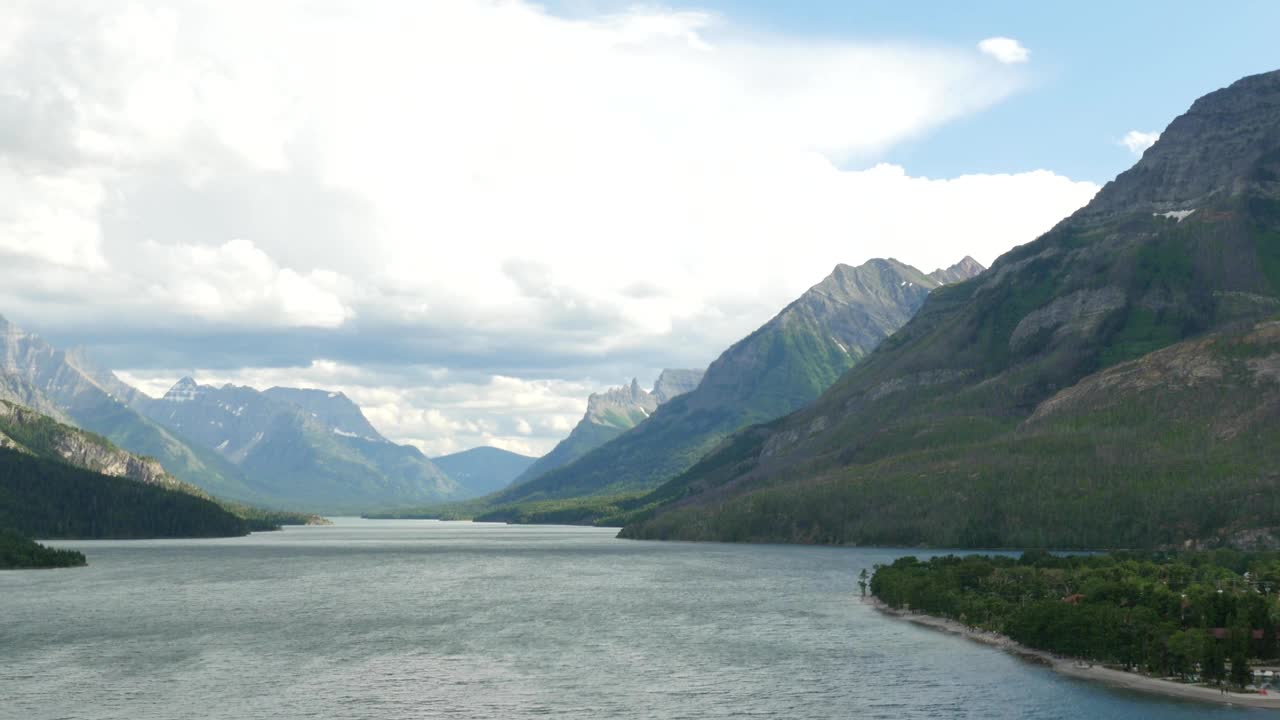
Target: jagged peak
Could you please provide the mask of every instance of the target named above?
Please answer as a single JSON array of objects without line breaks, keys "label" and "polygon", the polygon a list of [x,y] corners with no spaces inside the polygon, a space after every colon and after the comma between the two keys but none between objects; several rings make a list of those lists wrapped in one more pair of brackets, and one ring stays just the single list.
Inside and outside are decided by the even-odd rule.
[{"label": "jagged peak", "polygon": [[941,284],[949,284],[963,281],[973,277],[985,271],[987,268],[970,256],[968,254],[958,262],[946,268],[938,268],[927,275]]},{"label": "jagged peak", "polygon": [[184,376],[169,389],[162,398],[163,401],[172,402],[184,402],[196,399],[203,395],[208,388],[199,385],[191,376]]}]

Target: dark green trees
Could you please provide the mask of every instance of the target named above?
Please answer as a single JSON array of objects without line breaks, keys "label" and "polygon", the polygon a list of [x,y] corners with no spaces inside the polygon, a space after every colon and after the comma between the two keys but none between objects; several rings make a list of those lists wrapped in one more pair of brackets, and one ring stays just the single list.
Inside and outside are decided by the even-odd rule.
[{"label": "dark green trees", "polygon": [[0,570],[7,569],[49,568],[82,566],[86,564],[85,556],[78,551],[47,548],[11,530],[0,529]]},{"label": "dark green trees", "polygon": [[1213,552],[1145,555],[1128,553],[1064,557],[1029,552],[1017,560],[1010,557],[940,557],[924,562],[909,556],[877,570],[869,582],[872,593],[888,605],[955,619],[969,625],[1000,632],[1027,646],[1069,656],[1189,679],[1198,673],[1204,681],[1244,687],[1251,681],[1250,659],[1276,659],[1280,595],[1269,579],[1280,566],[1280,553],[1243,553],[1224,550]]}]

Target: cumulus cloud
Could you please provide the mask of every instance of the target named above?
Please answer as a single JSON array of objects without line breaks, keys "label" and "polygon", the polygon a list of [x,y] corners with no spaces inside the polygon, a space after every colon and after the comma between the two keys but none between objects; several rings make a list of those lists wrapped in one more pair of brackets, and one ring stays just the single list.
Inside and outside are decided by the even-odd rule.
[{"label": "cumulus cloud", "polygon": [[443,0],[427,3],[240,4],[193,0],[155,5],[137,2],[53,3],[17,0],[0,21],[0,249],[0,313],[62,340],[91,343],[110,364],[157,376],[173,368],[281,368],[306,381],[319,357],[351,367],[378,364],[402,368],[382,378],[398,401],[366,405],[391,435],[441,448],[458,437],[536,446],[578,413],[542,408],[471,417],[430,402],[419,367],[477,374],[458,389],[482,397],[505,381],[572,383],[578,408],[589,391],[667,366],[702,366],[840,263],[890,255],[928,270],[970,253],[984,262],[1046,229],[1092,196],[1097,187],[1046,171],[926,179],[875,161],[895,145],[999,102],[1023,87],[1026,50],[1010,39],[990,38],[994,64],[965,48],[823,41],[750,32],[715,14],[645,9],[567,20],[522,1]]},{"label": "cumulus cloud", "polygon": [[1141,156],[1145,150],[1155,144],[1161,134],[1160,132],[1146,132],[1135,130],[1131,130],[1120,140],[1120,144],[1127,148],[1134,155]]},{"label": "cumulus cloud", "polygon": [[1016,39],[1005,37],[991,37],[978,42],[978,47],[981,52],[1004,64],[1018,64],[1027,62],[1030,57],[1030,51],[1026,48]]}]

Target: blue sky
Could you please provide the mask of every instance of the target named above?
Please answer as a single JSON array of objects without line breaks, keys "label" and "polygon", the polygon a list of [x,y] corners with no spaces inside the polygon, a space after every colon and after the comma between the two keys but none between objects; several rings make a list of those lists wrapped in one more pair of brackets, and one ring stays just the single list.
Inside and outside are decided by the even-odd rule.
[{"label": "blue sky", "polygon": [[[1103,183],[1131,165],[1135,157],[1116,141],[1130,130],[1159,131],[1200,96],[1244,76],[1280,68],[1280,2],[1257,0],[1225,2],[1081,2],[1059,3],[1000,0],[979,2],[831,0],[780,2],[765,0],[678,0],[661,6],[714,12],[730,25],[746,25],[758,31],[837,41],[909,43],[968,47],[990,36],[1014,37],[1031,51],[1031,86],[989,109],[935,129],[922,138],[895,147],[882,159],[903,165],[911,174],[940,178],[975,172],[1016,172],[1044,168],[1075,178]],[[627,6],[623,3],[560,0],[549,5],[554,11],[572,17]]]}]

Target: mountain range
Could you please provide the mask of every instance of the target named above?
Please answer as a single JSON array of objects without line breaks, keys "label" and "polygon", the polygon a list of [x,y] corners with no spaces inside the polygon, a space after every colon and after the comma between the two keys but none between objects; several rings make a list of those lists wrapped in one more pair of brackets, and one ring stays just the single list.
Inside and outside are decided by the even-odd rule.
[{"label": "mountain range", "polygon": [[[895,260],[875,259],[856,267],[842,265],[746,338],[733,345],[711,364],[696,388],[644,412],[641,423],[570,462],[491,497],[493,505],[650,490],[690,467],[732,432],[753,423],[772,420],[807,404],[911,317],[943,278],[969,276],[983,268],[970,257],[960,263],[930,275]],[[632,397],[640,390],[632,383]]]},{"label": "mountain range", "polygon": [[415,447],[391,443],[369,424],[357,406],[341,393],[313,390],[273,388],[264,391],[227,384],[221,387],[201,385],[188,377],[180,380],[159,400],[143,396],[135,399],[135,407],[164,427],[213,452],[238,469],[257,493],[274,505],[321,512],[347,512],[446,499],[458,493],[458,485]]},{"label": "mountain range", "polygon": [[[474,463],[472,471],[459,482],[440,469],[416,448],[387,441],[367,420],[359,408],[340,392],[276,387],[264,391],[228,385],[216,389],[183,377],[160,399],[149,397],[93,363],[83,349],[62,350],[0,317],[0,399],[35,411],[55,421],[91,432],[132,454],[153,458],[171,477],[216,498],[254,505],[312,512],[350,512],[473,497],[495,490],[487,473]],[[499,461],[493,472],[504,472]]]},{"label": "mountain range", "polygon": [[1275,542],[1280,522],[1280,286],[1280,71],[1246,78],[1196,101],[1131,168],[1106,185],[1091,202],[1036,240],[1008,252],[978,277],[932,292],[915,318],[814,402],[786,418],[746,429],[644,500],[650,508],[630,517],[624,537],[963,546],[1078,547]]}]

